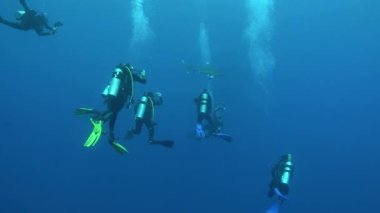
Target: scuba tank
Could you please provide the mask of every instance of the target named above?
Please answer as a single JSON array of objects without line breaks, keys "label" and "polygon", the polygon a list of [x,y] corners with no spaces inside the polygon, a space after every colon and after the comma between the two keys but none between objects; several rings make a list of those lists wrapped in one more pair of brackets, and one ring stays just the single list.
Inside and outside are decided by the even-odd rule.
[{"label": "scuba tank", "polygon": [[201,94],[200,105],[200,113],[207,113],[207,107],[208,95],[207,93],[203,93]]},{"label": "scuba tank", "polygon": [[18,11],[16,11],[14,15],[16,20],[21,20],[22,17],[26,12],[22,10]]},{"label": "scuba tank", "polygon": [[148,100],[147,96],[142,96],[141,101],[138,106],[136,114],[136,118],[140,118],[140,119],[144,118],[145,113],[147,105]]},{"label": "scuba tank", "polygon": [[121,82],[121,78],[123,73],[122,69],[120,69],[119,67],[115,69],[113,73],[112,78],[110,82],[106,87],[103,92],[102,95],[106,97],[108,96],[112,96],[117,97],[119,90]]},{"label": "scuba tank", "polygon": [[289,184],[292,168],[292,161],[291,163],[292,158],[291,154],[287,154],[287,158],[284,166],[284,171],[281,177],[281,183],[287,185]]}]

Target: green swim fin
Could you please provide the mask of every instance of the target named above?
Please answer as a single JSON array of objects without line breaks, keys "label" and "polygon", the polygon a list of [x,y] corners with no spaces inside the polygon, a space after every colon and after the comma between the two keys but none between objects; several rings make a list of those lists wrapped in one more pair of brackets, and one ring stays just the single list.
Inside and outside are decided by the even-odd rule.
[{"label": "green swim fin", "polygon": [[125,154],[129,152],[128,151],[125,147],[120,144],[116,142],[112,142],[112,145],[115,150],[119,153],[121,154]]},{"label": "green swim fin", "polygon": [[94,109],[88,108],[79,108],[75,110],[75,115],[85,115],[89,114],[94,113]]},{"label": "green swim fin", "polygon": [[86,141],[84,145],[84,147],[92,147],[96,145],[100,138],[102,134],[102,128],[103,122],[102,120],[98,120],[94,121],[91,117],[90,120],[93,126],[93,130],[92,132]]}]

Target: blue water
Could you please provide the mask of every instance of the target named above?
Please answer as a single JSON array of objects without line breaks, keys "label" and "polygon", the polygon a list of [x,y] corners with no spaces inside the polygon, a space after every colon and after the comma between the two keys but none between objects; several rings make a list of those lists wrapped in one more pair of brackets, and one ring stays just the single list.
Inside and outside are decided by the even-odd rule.
[{"label": "blue water", "polygon": [[[270,0],[254,1],[160,1],[144,0],[143,11],[151,31],[140,43],[132,43],[133,33],[132,11],[136,12],[129,1],[113,0],[106,1],[72,0],[59,1],[29,0],[30,7],[48,11],[50,21],[60,20],[65,24],[54,37],[39,37],[33,32],[23,32],[0,26],[1,71],[0,86],[1,137],[0,160],[0,212],[259,212],[265,212],[274,201],[266,197],[271,167],[283,153],[293,153],[295,170],[288,201],[282,206],[280,212],[336,213],[378,212],[379,171],[380,159],[379,155],[380,59],[379,1],[367,0],[273,1],[260,45],[256,41],[250,45],[247,30],[251,22],[248,2],[261,11]],[[148,85],[136,85],[136,95],[140,96],[144,91],[159,90],[164,94],[164,105],[157,108],[157,138],[176,140],[176,146],[172,149],[148,145],[146,131],[132,141],[120,141],[130,150],[127,156],[118,155],[108,144],[105,136],[94,149],[84,149],[83,144],[91,129],[88,119],[74,116],[73,110],[78,107],[104,108],[100,94],[106,84],[114,67],[121,62],[131,62],[138,68],[146,68],[148,77]],[[228,143],[215,139],[196,141],[187,137],[195,128],[195,107],[192,99],[207,85],[206,77],[195,73],[187,74],[181,63],[182,59],[196,65],[204,63],[199,43],[200,25],[202,21],[207,29],[209,52],[212,64],[223,71],[225,75],[212,81],[214,99],[227,105],[225,116],[225,130],[234,136],[234,143]],[[273,56],[273,66],[267,63],[265,80],[256,72],[258,59],[250,56],[252,48],[262,48]],[[119,116],[116,133],[120,139],[133,124],[132,110],[123,110]],[[20,5],[15,1],[1,4],[0,15],[10,20]]]}]

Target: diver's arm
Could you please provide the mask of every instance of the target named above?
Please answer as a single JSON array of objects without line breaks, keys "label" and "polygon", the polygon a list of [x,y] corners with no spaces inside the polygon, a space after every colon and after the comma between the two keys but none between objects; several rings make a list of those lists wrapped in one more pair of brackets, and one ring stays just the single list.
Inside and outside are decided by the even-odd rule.
[{"label": "diver's arm", "polygon": [[19,0],[20,3],[23,7],[25,11],[30,11],[30,9],[26,3],[26,1],[24,0]]},{"label": "diver's arm", "polygon": [[278,164],[277,164],[273,166],[272,169],[272,178],[275,179],[278,177]]},{"label": "diver's arm", "polygon": [[141,83],[146,84],[147,80],[145,74],[140,74],[132,73],[133,77],[133,80],[138,82]]},{"label": "diver's arm", "polygon": [[45,23],[44,26],[45,28],[53,32],[54,31],[56,30],[55,26],[54,28],[52,27],[47,23]]},{"label": "diver's arm", "polygon": [[52,35],[55,33],[52,32],[38,31],[35,32],[40,36],[45,36]]},{"label": "diver's arm", "polygon": [[[44,27],[38,28],[36,28],[35,31],[39,36],[41,36],[54,35],[55,34],[57,29],[54,27],[52,27],[46,23],[42,26]],[[45,29],[47,30],[44,30]]]}]

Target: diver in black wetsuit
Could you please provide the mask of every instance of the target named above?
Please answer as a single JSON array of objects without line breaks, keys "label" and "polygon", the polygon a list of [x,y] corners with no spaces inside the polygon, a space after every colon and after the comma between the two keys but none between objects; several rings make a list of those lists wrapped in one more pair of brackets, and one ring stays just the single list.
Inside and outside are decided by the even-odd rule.
[{"label": "diver in black wetsuit", "polygon": [[[108,116],[110,121],[109,125],[110,133],[110,139],[111,143],[115,139],[114,134],[114,128],[117,116],[119,112],[127,102],[127,106],[128,108],[133,101],[133,82],[136,81],[145,84],[146,82],[145,70],[141,70],[140,74],[135,73],[133,67],[128,64],[125,65],[119,65],[115,70],[113,74],[112,79],[109,86],[108,85],[103,94],[106,98],[105,103],[107,103],[107,111],[103,113],[104,120],[107,120]],[[113,91],[112,85],[116,79],[120,79],[120,85],[116,96]]]},{"label": "diver in black wetsuit", "polygon": [[272,172],[272,180],[269,185],[268,197],[272,197],[276,194],[278,196],[281,202],[283,202],[289,192],[289,184],[291,177],[292,179],[293,172],[292,155],[290,154],[286,154],[281,156],[280,161],[273,167]]},{"label": "diver in black wetsuit", "polygon": [[166,140],[160,141],[155,139],[155,126],[156,124],[154,120],[155,107],[163,104],[162,94],[159,92],[149,92],[141,97],[140,101],[136,104],[134,109],[135,113],[135,128],[129,130],[127,134],[127,139],[132,139],[136,135],[141,134],[142,126],[144,125],[147,127],[149,136],[148,143],[153,145],[156,144],[162,145],[170,148],[174,146],[174,142],[170,140]]},{"label": "diver in black wetsuit", "polygon": [[205,89],[198,97],[193,100],[195,101],[197,108],[197,119],[196,132],[196,136],[199,140],[206,137],[206,133],[205,132],[202,123],[205,119],[208,123],[208,128],[211,134],[215,131],[215,127],[214,122],[212,118],[212,100],[211,95],[209,91]]},{"label": "diver in black wetsuit", "polygon": [[148,142],[153,144],[155,132],[154,125],[155,127],[154,119],[154,115],[155,105],[162,105],[163,102],[161,93],[155,92],[157,93],[148,92],[148,93],[142,96],[140,100],[135,106],[134,110],[135,114],[135,128],[128,131],[128,138],[132,138],[134,134],[140,134],[142,129],[143,123],[148,129],[149,133],[149,137]]},{"label": "diver in black wetsuit", "polygon": [[223,114],[226,109],[226,107],[222,104],[216,104],[216,105],[212,114],[213,114],[213,123],[215,127],[214,128],[214,132],[216,133],[220,133],[222,130],[224,126],[223,115]]},{"label": "diver in black wetsuit", "polygon": [[112,145],[115,141],[114,130],[115,124],[118,114],[126,103],[128,108],[133,102],[133,82],[137,81],[138,82],[145,84],[146,82],[145,70],[143,70],[138,73],[134,70],[132,66],[128,64],[119,64],[115,69],[112,75],[112,79],[105,89],[102,94],[106,100],[104,101],[107,105],[107,110],[103,112],[97,110],[86,108],[80,108],[75,111],[77,115],[87,114],[91,114],[95,120],[102,120],[103,123],[109,121],[109,141]]},{"label": "diver in black wetsuit", "polygon": [[38,13],[34,10],[30,9],[26,3],[25,0],[19,0],[20,4],[24,7],[24,11],[17,11],[16,14],[18,17],[16,22],[12,22],[4,19],[0,16],[0,23],[16,29],[27,31],[30,30],[34,30],[39,36],[54,35],[57,31],[58,27],[62,26],[62,22],[56,22],[52,28],[48,23],[48,20],[45,14]]}]

